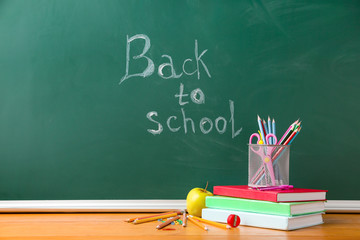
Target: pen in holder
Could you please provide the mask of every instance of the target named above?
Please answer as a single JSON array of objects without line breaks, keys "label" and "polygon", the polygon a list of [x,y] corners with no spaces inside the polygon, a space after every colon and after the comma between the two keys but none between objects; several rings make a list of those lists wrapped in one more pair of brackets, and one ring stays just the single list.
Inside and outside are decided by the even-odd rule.
[{"label": "pen in holder", "polygon": [[289,161],[290,145],[279,145],[257,144],[249,144],[249,165],[248,186],[253,187],[261,187],[274,186],[289,185]]}]

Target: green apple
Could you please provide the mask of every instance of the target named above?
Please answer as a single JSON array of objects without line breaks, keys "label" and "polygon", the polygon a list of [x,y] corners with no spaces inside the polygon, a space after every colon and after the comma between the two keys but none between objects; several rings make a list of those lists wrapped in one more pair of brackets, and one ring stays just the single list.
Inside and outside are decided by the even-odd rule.
[{"label": "green apple", "polygon": [[187,209],[187,210],[189,214],[194,216],[201,217],[202,215],[202,209],[205,208],[205,200],[206,196],[213,196],[213,194],[205,189],[199,188],[193,188],[188,194],[186,199]]}]

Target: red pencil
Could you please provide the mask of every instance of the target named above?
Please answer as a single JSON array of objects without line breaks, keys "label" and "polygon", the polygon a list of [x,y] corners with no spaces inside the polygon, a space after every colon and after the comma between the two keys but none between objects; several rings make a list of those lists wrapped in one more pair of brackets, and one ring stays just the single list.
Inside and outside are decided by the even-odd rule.
[{"label": "red pencil", "polygon": [[263,140],[264,144],[268,144],[266,142],[266,135],[267,135],[263,122],[263,120],[260,120],[262,127],[264,135],[264,139]]}]

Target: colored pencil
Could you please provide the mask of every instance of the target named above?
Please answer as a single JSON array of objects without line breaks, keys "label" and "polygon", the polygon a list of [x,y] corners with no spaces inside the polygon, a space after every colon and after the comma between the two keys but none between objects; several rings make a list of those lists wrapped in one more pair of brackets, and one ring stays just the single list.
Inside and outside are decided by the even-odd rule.
[{"label": "colored pencil", "polygon": [[294,131],[298,129],[301,123],[300,121],[299,123],[295,124],[292,129],[291,129],[287,135],[282,141],[280,144],[281,145],[287,145],[289,141],[288,140],[293,133]]},{"label": "colored pencil", "polygon": [[190,217],[194,219],[199,221],[200,222],[204,222],[202,223],[213,225],[213,226],[225,229],[230,229],[231,227],[229,225],[216,222],[200,218],[193,216],[190,215]]},{"label": "colored pencil", "polygon": [[[272,132],[276,137],[276,126],[274,118],[273,117],[272,126]],[[274,141],[276,140],[273,140],[273,144],[278,144]]]},{"label": "colored pencil", "polygon": [[[292,132],[292,133],[286,140],[283,145],[289,145],[289,143],[294,139],[294,135],[295,137],[301,128],[297,128],[296,130]],[[280,154],[283,150],[285,148],[281,148],[274,154],[273,158],[272,156],[273,161],[273,163]]]},{"label": "colored pencil", "polygon": [[161,229],[167,226],[173,222],[179,219],[180,217],[181,216],[177,216],[173,217],[164,222],[160,224],[155,228],[160,229]]},{"label": "colored pencil", "polygon": [[298,133],[301,128],[297,128],[297,129],[293,131],[293,132],[285,142],[284,145],[288,145],[293,139],[296,134]]},{"label": "colored pencil", "polygon": [[264,128],[262,127],[262,123],[260,118],[258,114],[258,122],[260,133],[260,135],[263,140],[263,144],[265,144],[264,135]]},{"label": "colored pencil", "polygon": [[186,227],[187,224],[187,220],[186,211],[184,211],[183,216],[183,221],[182,219],[183,223],[182,226],[185,227]]},{"label": "colored pencil", "polygon": [[261,134],[261,133],[258,129],[258,132],[260,136],[261,140],[260,138],[259,144],[264,144]]},{"label": "colored pencil", "polygon": [[300,128],[301,122],[301,121],[297,124],[296,125],[294,129],[295,131],[299,126]]},{"label": "colored pencil", "polygon": [[208,228],[204,225],[196,220],[195,220],[188,216],[188,220],[194,224],[198,227],[206,231],[208,231]]},{"label": "colored pencil", "polygon": [[[265,129],[265,132],[266,134],[265,135],[268,135],[269,134],[268,128],[267,128],[267,125],[265,120],[262,120],[263,121],[263,124]],[[266,136],[265,137],[266,137]]]},{"label": "colored pencil", "polygon": [[264,139],[264,144],[266,144],[266,136],[267,134],[266,129],[264,125],[263,120],[260,119],[260,120],[262,127],[264,136],[263,141]]},{"label": "colored pencil", "polygon": [[289,131],[291,131],[293,128],[296,123],[297,125],[298,120],[296,121],[289,126],[289,127],[282,137],[278,142],[278,145],[282,144],[280,143],[283,142],[284,138],[288,135]]},{"label": "colored pencil", "polygon": [[[270,117],[268,115],[268,122],[267,120],[268,130],[268,134],[272,134],[271,121]],[[273,139],[271,138],[269,138],[269,144],[273,144]]]},{"label": "colored pencil", "polygon": [[267,144],[265,142],[264,127],[263,129],[261,118],[260,119],[259,115],[257,115],[258,119],[259,130],[260,130],[262,141],[263,139],[263,144]]},{"label": "colored pencil", "polygon": [[292,142],[296,137],[299,133],[302,127],[300,127],[296,130],[298,130],[296,134],[291,140],[288,144],[289,146]]},{"label": "colored pencil", "polygon": [[298,121],[299,120],[296,121],[289,126],[289,127],[280,140],[279,140],[277,144],[280,145],[281,145],[281,144],[286,136],[288,135],[289,131],[291,131],[294,127],[294,126]]},{"label": "colored pencil", "polygon": [[291,135],[294,131],[294,127],[296,126],[292,127],[292,128],[285,137],[280,143],[280,145],[286,145],[284,144],[286,141]]},{"label": "colored pencil", "polygon": [[159,219],[164,218],[174,217],[178,215],[178,213],[174,212],[174,213],[163,215],[157,216],[141,219],[137,219],[133,221],[134,224],[138,224],[152,221],[155,221]]}]

